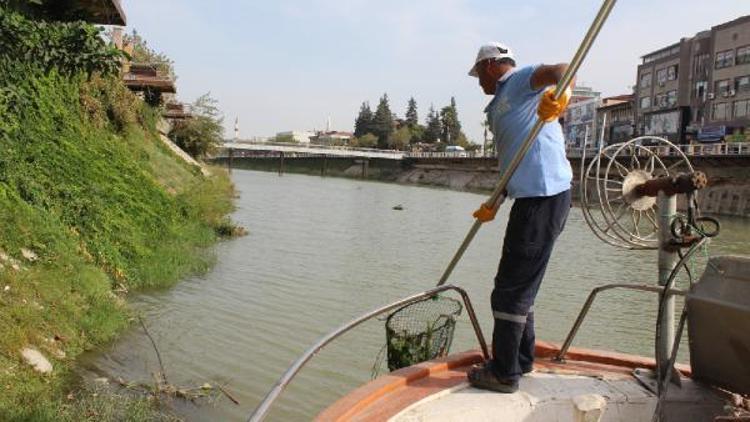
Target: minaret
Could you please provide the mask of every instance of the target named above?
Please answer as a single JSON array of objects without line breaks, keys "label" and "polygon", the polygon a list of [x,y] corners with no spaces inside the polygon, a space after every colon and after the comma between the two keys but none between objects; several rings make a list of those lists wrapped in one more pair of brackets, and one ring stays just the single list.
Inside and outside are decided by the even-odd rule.
[{"label": "minaret", "polygon": [[329,115],[326,122],[326,133],[330,133],[331,131],[331,118]]},{"label": "minaret", "polygon": [[238,142],[239,140],[239,128],[238,117],[236,117],[234,129],[234,138],[235,142]]}]

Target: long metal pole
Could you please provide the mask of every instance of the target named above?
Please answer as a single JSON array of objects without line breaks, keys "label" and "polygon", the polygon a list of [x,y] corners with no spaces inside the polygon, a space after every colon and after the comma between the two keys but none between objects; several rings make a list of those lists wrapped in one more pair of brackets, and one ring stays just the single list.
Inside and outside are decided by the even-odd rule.
[{"label": "long metal pole", "polygon": [[[659,217],[658,221],[660,242],[658,254],[658,271],[659,277],[658,284],[665,287],[670,281],[670,275],[674,272],[678,259],[677,253],[671,246],[672,236],[670,228],[673,219],[676,213],[677,203],[676,195],[669,196],[660,191],[657,198]],[[668,296],[663,299],[663,310],[659,324],[662,331],[656,340],[655,346],[657,367],[659,371],[657,379],[663,379],[669,370],[668,363],[672,350],[672,345],[675,335],[675,296]]]},{"label": "long metal pole", "polygon": [[[557,85],[555,91],[555,98],[558,99],[570,85],[615,4],[617,0],[605,0],[564,75]],[[508,183],[528,151],[535,141],[545,122],[539,117],[532,129],[522,144],[520,149],[513,158],[508,167],[501,176],[487,203],[498,208],[504,199],[504,193]],[[473,224],[468,233],[437,284],[439,286],[444,284],[448,279],[483,223],[477,219]]]}]

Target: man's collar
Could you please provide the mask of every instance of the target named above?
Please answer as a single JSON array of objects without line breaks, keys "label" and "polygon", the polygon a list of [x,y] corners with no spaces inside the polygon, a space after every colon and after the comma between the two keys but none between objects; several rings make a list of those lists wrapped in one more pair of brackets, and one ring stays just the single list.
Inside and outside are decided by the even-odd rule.
[{"label": "man's collar", "polygon": [[[499,90],[500,85],[504,83],[515,73],[516,69],[516,68],[512,67],[497,81],[496,86],[496,96],[497,94],[498,89]],[[497,97],[494,97],[486,107],[484,111],[486,113],[490,111],[491,107],[495,101]]]},{"label": "man's collar", "polygon": [[516,70],[514,67],[512,67],[507,71],[505,73],[498,81],[498,85],[500,83],[503,83],[509,79]]}]

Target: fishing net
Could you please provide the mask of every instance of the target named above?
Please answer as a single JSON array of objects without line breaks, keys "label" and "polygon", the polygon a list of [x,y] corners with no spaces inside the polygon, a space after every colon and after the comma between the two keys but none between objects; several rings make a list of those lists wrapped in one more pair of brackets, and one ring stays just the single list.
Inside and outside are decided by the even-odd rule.
[{"label": "fishing net", "polygon": [[456,321],[463,307],[459,301],[445,297],[437,296],[410,304],[398,309],[388,316],[386,320],[386,351],[388,367],[391,371],[447,355],[453,339]]}]

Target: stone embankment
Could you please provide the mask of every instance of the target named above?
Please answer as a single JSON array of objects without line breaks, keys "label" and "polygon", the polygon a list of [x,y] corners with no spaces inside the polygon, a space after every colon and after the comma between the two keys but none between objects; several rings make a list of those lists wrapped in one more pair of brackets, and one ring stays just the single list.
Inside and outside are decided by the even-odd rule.
[{"label": "stone embankment", "polygon": [[[395,160],[383,159],[364,159],[340,157],[287,157],[283,158],[275,157],[234,157],[231,164],[232,168],[355,178],[438,187],[464,191],[487,192],[492,190],[499,177],[496,160],[489,158],[427,158]],[[695,169],[705,172],[709,178],[709,187],[699,193],[698,198],[703,211],[711,214],[750,217],[750,157],[696,157],[691,161]],[[580,172],[581,160],[574,158],[571,162],[574,172],[574,198],[578,193],[578,183]],[[215,158],[217,164],[229,165],[228,158]]]}]

